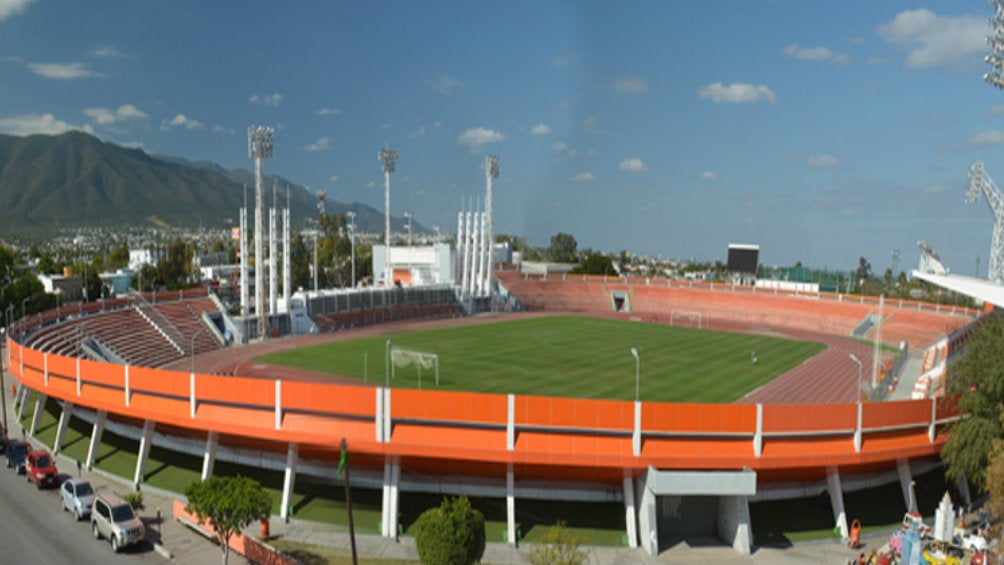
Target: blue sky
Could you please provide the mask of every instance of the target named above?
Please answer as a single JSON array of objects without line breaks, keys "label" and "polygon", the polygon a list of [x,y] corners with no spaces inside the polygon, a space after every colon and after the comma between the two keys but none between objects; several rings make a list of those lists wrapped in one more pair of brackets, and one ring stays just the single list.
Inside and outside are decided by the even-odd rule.
[{"label": "blue sky", "polygon": [[0,0],[0,132],[18,135],[83,129],[109,141],[163,154],[251,169],[245,133],[252,123],[276,127],[275,155],[264,168],[346,202],[363,202],[383,209],[382,173],[375,153],[385,145],[399,150],[398,170],[392,177],[392,210],[396,217],[409,210],[422,225],[455,231],[457,209],[484,194],[484,154],[499,154],[502,169],[495,190],[495,230],[520,234],[541,246],[557,231],[572,233],[582,247],[684,258],[723,259],[728,242],[760,243],[762,263],[852,269],[863,254],[878,272],[891,265],[892,250],[902,250],[901,270],[916,266],[918,240],[926,240],[955,273],[985,273],[993,221],[985,203],[965,204],[967,166],[982,159],[990,175],[1004,182],[1004,94],[982,81],[990,9],[984,1],[907,2],[766,0],[681,2],[257,2]]}]

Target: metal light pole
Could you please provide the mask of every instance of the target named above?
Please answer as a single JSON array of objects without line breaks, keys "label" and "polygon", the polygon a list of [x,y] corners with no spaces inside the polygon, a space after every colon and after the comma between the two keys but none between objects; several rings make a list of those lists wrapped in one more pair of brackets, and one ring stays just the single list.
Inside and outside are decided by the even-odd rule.
[{"label": "metal light pole", "polygon": [[386,387],[389,388],[390,368],[390,350],[392,339],[388,338],[386,342],[385,353],[385,379]]},{"label": "metal light pole", "polygon": [[636,362],[636,390],[635,401],[638,402],[640,398],[640,357],[637,349],[633,347],[630,350],[630,351]]},{"label": "metal light pole", "polygon": [[348,211],[346,214],[350,221],[349,227],[349,231],[351,251],[351,279],[352,287],[355,288],[356,284],[356,269],[355,246],[355,222],[356,212],[352,211]]},{"label": "metal light pole", "polygon": [[274,145],[273,140],[273,131],[272,127],[250,126],[248,130],[248,143],[249,157],[255,160],[255,193],[256,197],[254,238],[255,242],[255,262],[254,269],[255,291],[255,306],[259,328],[259,337],[266,337],[266,316],[265,297],[266,265],[264,242],[265,237],[264,218],[264,189],[262,167],[262,160],[273,156]]},{"label": "metal light pole", "polygon": [[484,282],[486,294],[492,296],[494,234],[493,229],[494,222],[493,217],[493,189],[494,179],[498,178],[500,170],[499,167],[499,159],[497,155],[488,155],[485,162],[486,168],[486,204],[485,208],[487,224],[484,229],[486,241],[485,247],[487,255],[486,260],[487,264],[486,274]]},{"label": "metal light pole", "polygon": [[383,148],[378,153],[378,158],[383,164],[382,168],[385,175],[385,245],[386,251],[385,262],[384,285],[389,286],[393,284],[393,272],[390,253],[390,236],[391,232],[390,223],[390,174],[396,170],[397,151],[389,148]]},{"label": "metal light pole", "polygon": [[862,383],[863,375],[863,365],[861,360],[852,353],[849,354],[850,359],[858,365],[859,371],[859,395],[860,393],[860,388]]},{"label": "metal light pole", "polygon": [[404,212],[404,217],[407,218],[408,224],[407,222],[408,236],[408,245],[410,249],[412,245],[412,220],[413,214],[409,211]]},{"label": "metal light pole", "polygon": [[26,318],[26,304],[29,300],[30,302],[30,297],[27,297],[22,300],[22,318],[21,322],[23,326],[24,323],[24,319]]}]

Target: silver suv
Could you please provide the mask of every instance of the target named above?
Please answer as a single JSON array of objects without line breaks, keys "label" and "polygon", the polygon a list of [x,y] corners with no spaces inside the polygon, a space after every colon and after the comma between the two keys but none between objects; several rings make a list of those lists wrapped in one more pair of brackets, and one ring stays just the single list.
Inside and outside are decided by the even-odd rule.
[{"label": "silver suv", "polygon": [[96,540],[106,536],[110,541],[113,551],[117,553],[121,548],[141,542],[145,536],[145,532],[143,524],[135,515],[130,505],[120,497],[108,494],[100,494],[94,500],[91,515],[92,531]]}]

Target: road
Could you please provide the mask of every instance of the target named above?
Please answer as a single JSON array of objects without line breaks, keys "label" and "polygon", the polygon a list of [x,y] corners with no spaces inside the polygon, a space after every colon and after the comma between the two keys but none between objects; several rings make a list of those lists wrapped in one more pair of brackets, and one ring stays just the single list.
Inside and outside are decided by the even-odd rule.
[{"label": "road", "polygon": [[155,552],[149,542],[126,550],[117,555],[113,553],[107,540],[97,541],[91,535],[89,521],[76,522],[70,514],[62,511],[57,487],[39,490],[22,476],[0,464],[0,562],[27,565],[48,565],[58,563],[72,563],[76,565],[103,565],[111,563],[163,563],[164,559]]}]

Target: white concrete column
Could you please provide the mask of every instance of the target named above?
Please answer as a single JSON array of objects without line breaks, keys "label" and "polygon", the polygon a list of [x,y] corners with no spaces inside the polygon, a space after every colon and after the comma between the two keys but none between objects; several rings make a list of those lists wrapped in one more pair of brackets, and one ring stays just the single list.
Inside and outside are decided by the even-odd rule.
[{"label": "white concrete column", "polygon": [[838,470],[834,466],[827,469],[827,488],[830,498],[836,526],[840,529],[842,539],[849,539],[849,532],[843,500],[841,483]]},{"label": "white concrete column", "polygon": [[515,423],[514,419],[515,415],[515,394],[508,394],[507,401],[508,401],[507,424],[507,429],[506,427],[507,434],[506,439],[507,451],[513,451],[515,442]]},{"label": "white concrete column", "polygon": [[754,455],[758,458],[762,456],[763,442],[763,405],[757,402],[756,409],[756,428],[753,441]]},{"label": "white concrete column", "polygon": [[47,388],[49,385],[49,381],[48,358],[48,354],[47,352],[43,354],[43,366],[44,368],[43,372],[44,378],[44,383]]},{"label": "white concrete column", "polygon": [[634,492],[634,481],[631,476],[626,475],[623,480],[623,495],[625,510],[625,515],[626,533],[628,540],[628,546],[631,548],[638,548],[637,521]]},{"label": "white concrete column", "polygon": [[384,419],[384,426],[383,437],[385,443],[390,443],[392,436],[391,398],[391,393],[392,389],[388,388],[384,390],[384,403],[383,405],[384,411],[383,415]]},{"label": "white concrete column", "polygon": [[720,496],[718,500],[718,516],[717,523],[718,537],[731,545],[739,554],[747,556],[751,554],[752,541],[751,524],[747,496]]},{"label": "white concrete column", "polygon": [[275,430],[281,430],[282,418],[282,405],[281,401],[282,395],[281,379],[275,379],[275,405],[274,409],[275,413]]},{"label": "white concrete column", "polygon": [[145,469],[151,446],[153,433],[155,426],[155,421],[151,420],[145,420],[142,432],[134,478],[134,486],[138,489],[144,478]]},{"label": "white concrete column", "polygon": [[862,446],[862,437],[863,405],[861,402],[857,402],[857,407],[856,426],[853,439],[854,443],[855,452],[860,453]]},{"label": "white concrete column", "polygon": [[514,485],[514,475],[512,463],[507,464],[506,481],[506,497],[507,519],[507,541],[509,545],[516,546],[517,542],[516,537],[516,519],[515,508]]},{"label": "white concrete column", "polygon": [[100,446],[101,441],[107,416],[107,412],[103,410],[99,410],[96,415],[93,426],[86,461],[88,470],[92,470],[96,459],[98,447]]},{"label": "white concrete column", "polygon": [[634,427],[632,435],[632,443],[633,455],[637,457],[641,454],[642,442],[641,430],[642,408],[642,403],[639,401],[634,401]]},{"label": "white concrete column", "polygon": [[125,365],[124,374],[124,398],[125,404],[128,408],[130,405],[130,390],[129,365]]},{"label": "white concrete column", "polygon": [[65,436],[65,432],[73,412],[74,406],[72,402],[64,401],[57,428],[56,434],[53,445],[53,454],[59,454]]},{"label": "white concrete column", "polygon": [[390,490],[390,511],[389,516],[391,537],[397,540],[400,489],[399,488],[401,468],[399,461],[395,460],[392,466],[392,470]]},{"label": "white concrete column", "polygon": [[384,537],[390,537],[391,533],[390,518],[390,499],[392,475],[392,464],[388,458],[384,465],[384,476],[382,488],[382,504],[381,515],[382,519],[381,526],[381,535]]},{"label": "white concrete column", "polygon": [[280,515],[283,520],[288,520],[291,513],[291,504],[296,475],[296,470],[298,462],[298,445],[295,443],[290,443],[287,452],[287,459],[284,477],[282,499]]},{"label": "white concrete column", "polygon": [[214,431],[210,431],[207,436],[206,445],[204,453],[203,464],[201,478],[204,481],[212,476],[218,444],[218,433]]},{"label": "white concrete column", "polygon": [[904,501],[904,505],[907,511],[913,510],[911,503],[911,483],[913,482],[912,475],[912,470],[908,459],[897,459],[897,472]]},{"label": "white concrete column", "polygon": [[18,389],[18,394],[20,398],[18,405],[17,420],[20,421],[23,419],[24,410],[27,403],[29,392],[30,389],[22,384]]},{"label": "white concrete column", "polygon": [[937,398],[931,398],[931,418],[928,431],[929,440],[930,444],[935,442],[936,433],[937,411]]},{"label": "white concrete column", "polygon": [[383,413],[384,409],[383,404],[383,390],[381,386],[374,389],[376,394],[375,415],[375,421],[376,441],[381,444],[384,440],[383,429]]},{"label": "white concrete column", "polygon": [[81,379],[80,362],[80,357],[75,357],[76,371],[76,394],[78,397],[81,395],[82,383]]},{"label": "white concrete column", "polygon": [[193,419],[195,418],[197,405],[196,402],[196,376],[194,372],[190,372],[190,418]]},{"label": "white concrete column", "polygon": [[656,496],[647,486],[647,470],[636,483],[637,493],[636,499],[639,503],[638,508],[638,527],[639,545],[650,555],[657,555],[659,551],[658,538],[658,527],[657,504]]},{"label": "white concrete column", "polygon": [[35,408],[28,435],[33,437],[37,431],[44,408],[47,401],[47,395],[40,392],[37,396]]}]

